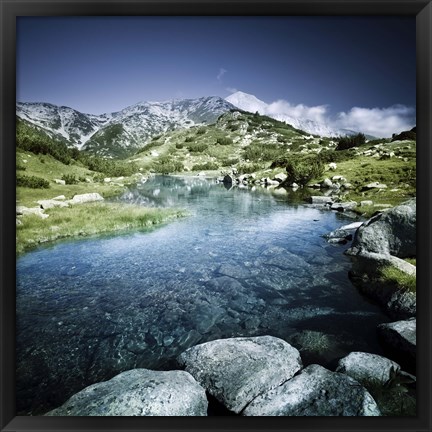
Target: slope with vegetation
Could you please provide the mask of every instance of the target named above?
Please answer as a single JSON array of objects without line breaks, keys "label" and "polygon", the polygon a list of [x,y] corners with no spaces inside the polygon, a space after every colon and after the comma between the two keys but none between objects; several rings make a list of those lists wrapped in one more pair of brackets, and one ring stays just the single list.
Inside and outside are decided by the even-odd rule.
[{"label": "slope with vegetation", "polygon": [[[120,194],[128,184],[132,184],[143,178],[136,165],[129,162],[111,160],[89,155],[79,151],[75,148],[69,148],[65,142],[51,138],[39,128],[33,126],[22,120],[18,120],[16,137],[17,207],[40,208],[38,201],[63,196],[64,201],[71,200],[76,194],[97,193],[106,198]],[[153,209],[137,206],[121,206],[105,202],[97,202],[45,209],[44,214],[50,216],[43,219],[37,214],[24,215],[17,219],[17,252],[21,253],[41,243],[67,237],[88,235],[121,230],[145,228],[184,215],[183,211],[176,209]]]}]

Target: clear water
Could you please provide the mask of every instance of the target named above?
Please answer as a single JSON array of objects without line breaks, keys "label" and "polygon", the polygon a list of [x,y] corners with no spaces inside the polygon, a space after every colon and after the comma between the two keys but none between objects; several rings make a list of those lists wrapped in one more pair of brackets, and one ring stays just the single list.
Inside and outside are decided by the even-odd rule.
[{"label": "clear water", "polygon": [[348,279],[349,261],[343,254],[344,246],[328,245],[321,235],[351,221],[338,214],[302,205],[299,193],[270,192],[262,188],[227,188],[209,179],[159,176],[126,193],[120,200],[155,206],[173,206],[187,208],[191,216],[149,231],[62,242],[26,254],[17,260],[17,407],[20,414],[40,414],[63,403],[70,396],[91,383],[108,379],[122,371],[134,368],[167,369],[175,366],[174,358],[190,346],[214,339],[240,336],[273,335],[286,340],[301,350],[304,363],[316,362],[333,368],[337,359],[352,351],[381,352],[376,333],[376,324],[388,321],[379,308],[360,295]]}]

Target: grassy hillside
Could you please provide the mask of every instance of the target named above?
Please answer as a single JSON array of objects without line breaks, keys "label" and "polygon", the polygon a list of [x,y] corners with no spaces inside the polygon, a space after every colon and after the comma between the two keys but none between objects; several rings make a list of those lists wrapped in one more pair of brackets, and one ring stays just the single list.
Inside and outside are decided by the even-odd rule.
[{"label": "grassy hillside", "polygon": [[[32,207],[38,206],[37,201],[63,195],[69,200],[76,194],[97,192],[105,198],[121,193],[127,185],[135,183],[144,175],[155,173],[170,174],[175,173],[195,175],[202,171],[209,175],[217,176],[233,171],[239,174],[253,174],[256,181],[265,178],[273,178],[278,174],[288,174],[314,166],[313,175],[305,176],[311,185],[342,175],[351,187],[339,190],[338,195],[340,200],[358,202],[357,212],[367,216],[382,208],[399,203],[416,194],[416,151],[415,132],[404,133],[389,139],[365,141],[364,137],[354,142],[355,146],[341,150],[337,148],[348,147],[347,141],[313,136],[271,118],[240,111],[232,111],[221,116],[215,124],[173,131],[157,136],[141,151],[129,159],[118,161],[89,155],[67,146],[65,142],[52,139],[41,131],[21,121],[17,123],[17,205]],[[30,230],[30,224],[18,226],[19,240],[26,244],[26,236],[34,240],[35,232]],[[45,211],[60,216],[69,212],[66,208]],[[67,213],[72,219],[86,217],[81,211]],[[126,226],[102,222],[99,226],[99,231],[105,231],[108,226]],[[368,183],[386,184],[385,188],[365,188]],[[312,196],[325,192],[320,188],[309,191]],[[40,226],[40,222],[50,225],[54,218],[39,221],[35,226]],[[117,218],[122,219],[120,210],[116,208]],[[64,180],[66,184],[58,184],[58,180]],[[330,170],[331,162],[337,165]],[[102,211],[95,206],[93,211]],[[363,201],[373,201],[369,205]],[[137,222],[134,227],[142,226]]]},{"label": "grassy hillside", "polygon": [[[416,193],[416,150],[415,133],[402,134],[391,139],[383,139],[370,141],[353,139],[353,147],[349,148],[348,139],[331,139],[309,135],[286,124],[264,116],[238,111],[234,111],[221,116],[215,124],[171,132],[154,138],[151,143],[129,160],[134,162],[144,171],[168,173],[198,173],[204,170],[207,174],[218,175],[235,169],[239,174],[254,173],[257,178],[267,177],[271,178],[280,173],[286,173],[286,168],[289,162],[308,165],[314,160],[323,165],[322,174],[310,180],[311,185],[336,176],[343,176],[352,187],[341,193],[341,199],[347,200],[364,201],[373,200],[373,206],[363,205],[359,212],[369,214],[377,210],[376,205],[395,205]],[[384,183],[388,188],[364,190],[366,185],[375,182]],[[328,165],[333,162],[338,167],[334,170],[330,170]],[[408,136],[410,140],[399,140]],[[319,196],[319,190],[312,193]]]},{"label": "grassy hillside", "polygon": [[[76,195],[95,192],[106,198],[122,193],[127,185],[136,182],[143,176],[132,162],[121,162],[92,157],[70,149],[62,142],[54,140],[38,129],[20,122],[17,129],[16,171],[17,175],[16,201],[18,206],[33,208],[41,207],[36,201],[51,199],[63,195],[67,201]],[[89,235],[107,232],[146,228],[185,215],[183,211],[176,209],[154,209],[137,206],[122,206],[104,202],[73,205],[63,208],[53,208],[44,210],[44,214],[49,216],[43,219],[36,215],[21,215],[17,224],[17,253],[21,253],[43,243],[66,237]],[[59,184],[58,180],[62,180],[67,184]],[[118,177],[107,177],[115,173]]]}]

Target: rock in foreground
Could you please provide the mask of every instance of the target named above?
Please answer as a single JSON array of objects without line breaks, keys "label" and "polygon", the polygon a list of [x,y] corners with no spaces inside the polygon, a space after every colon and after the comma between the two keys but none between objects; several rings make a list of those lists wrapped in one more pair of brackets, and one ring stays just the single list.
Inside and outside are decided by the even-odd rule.
[{"label": "rock in foreground", "polygon": [[379,416],[380,412],[376,403],[367,390],[358,382],[346,375],[329,371],[318,365],[310,365],[299,374],[282,385],[259,396],[241,413],[246,416]]},{"label": "rock in foreground", "polygon": [[336,372],[344,373],[367,387],[369,384],[374,385],[379,385],[384,386],[389,384],[393,380],[400,370],[400,366],[393,361],[379,355],[361,352],[353,352],[340,360],[337,367]]},{"label": "rock in foreground", "polygon": [[403,258],[416,256],[416,199],[414,198],[385,212],[379,214],[363,224],[357,231],[351,248],[350,255],[355,255],[364,251],[382,254],[387,254]]},{"label": "rock in foreground", "polygon": [[46,416],[207,416],[207,405],[208,405],[204,389],[197,383],[189,373],[182,371],[153,371],[145,369],[135,369],[119,374],[110,380],[89,386],[73,396],[62,406],[47,413]]},{"label": "rock in foreground", "polygon": [[300,355],[297,349],[280,339],[270,336],[260,336],[262,337],[236,338],[212,341],[190,348],[178,357],[178,361],[208,392],[235,413],[240,413],[244,407],[260,394],[278,386],[293,376],[302,366]]},{"label": "rock in foreground", "polygon": [[378,327],[378,331],[385,343],[402,356],[408,356],[411,360],[415,360],[416,356],[416,318],[410,318],[412,319],[399,321],[391,323],[380,324]]}]

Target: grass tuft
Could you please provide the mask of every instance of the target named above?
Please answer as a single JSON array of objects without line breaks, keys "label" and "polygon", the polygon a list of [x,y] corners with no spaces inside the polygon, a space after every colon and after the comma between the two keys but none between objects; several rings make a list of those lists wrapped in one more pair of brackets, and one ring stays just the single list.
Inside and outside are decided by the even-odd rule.
[{"label": "grass tuft", "polygon": [[133,205],[106,203],[87,203],[73,206],[69,208],[53,208],[45,211],[50,216],[46,220],[34,215],[22,216],[22,225],[17,225],[17,234],[16,253],[20,254],[33,248],[40,244],[70,237],[81,236],[86,236],[104,233],[124,231],[135,229],[144,229],[187,215],[183,209],[149,208]]}]

